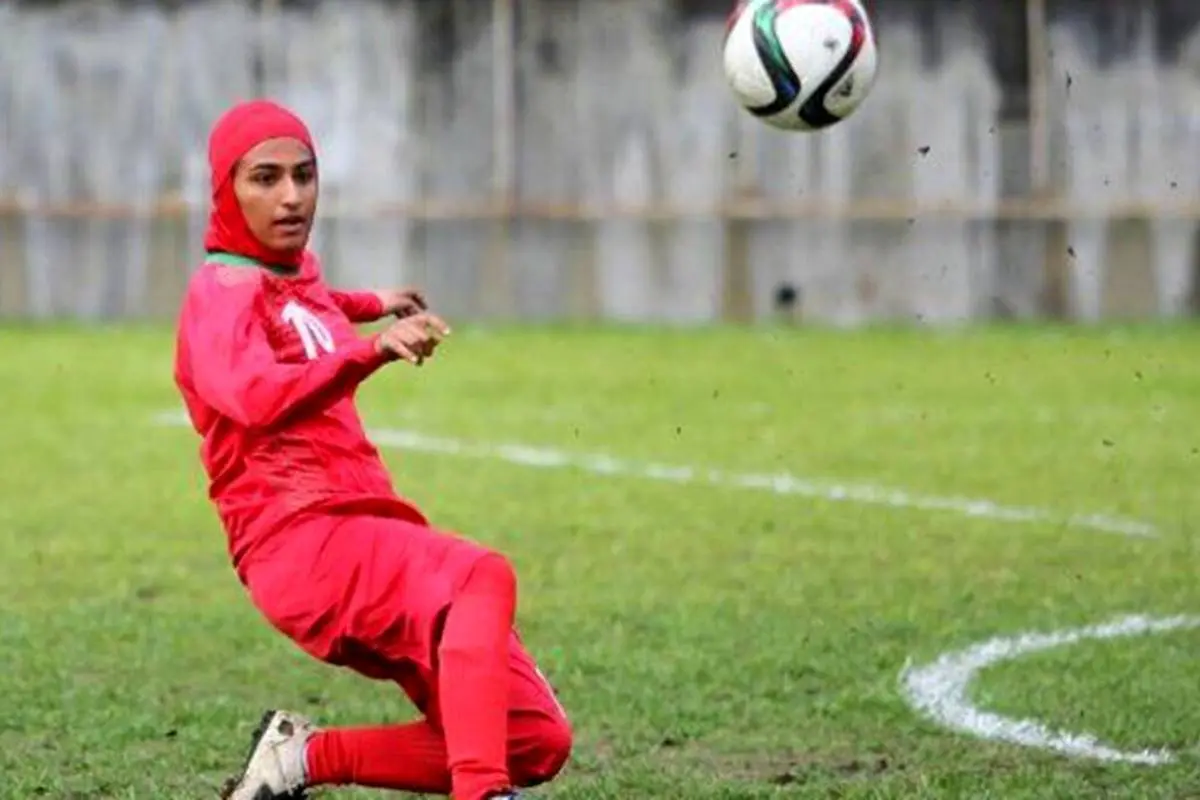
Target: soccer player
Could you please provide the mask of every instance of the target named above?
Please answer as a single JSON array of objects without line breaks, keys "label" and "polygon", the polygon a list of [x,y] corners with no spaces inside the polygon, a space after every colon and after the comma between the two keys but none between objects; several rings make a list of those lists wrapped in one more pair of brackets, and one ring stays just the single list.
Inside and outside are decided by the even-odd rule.
[{"label": "soccer player", "polygon": [[[366,437],[353,401],[358,384],[388,365],[422,365],[449,331],[415,291],[341,292],[325,284],[317,257],[306,249],[318,198],[318,164],[310,134],[299,117],[273,102],[258,100],[235,105],[216,122],[208,142],[213,201],[204,262],[190,279],[178,321],[175,379],[194,427],[202,438],[201,456],[234,569],[253,603],[269,623],[315,659],[398,685],[424,715],[419,722],[391,726],[321,729],[299,714],[272,709],[263,716],[241,774],[224,788],[225,800],[267,800],[304,797],[307,786],[357,785],[474,800],[517,797],[517,789],[551,781],[569,758],[572,733],[563,709],[514,629],[517,581],[508,559],[470,540],[433,528],[419,509],[396,493],[376,449]],[[366,337],[353,324],[396,317],[383,331]]]}]

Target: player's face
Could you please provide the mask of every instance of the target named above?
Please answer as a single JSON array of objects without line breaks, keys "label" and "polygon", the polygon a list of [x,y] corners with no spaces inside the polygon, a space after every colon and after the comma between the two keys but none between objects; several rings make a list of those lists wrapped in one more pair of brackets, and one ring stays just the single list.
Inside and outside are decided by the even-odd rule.
[{"label": "player's face", "polygon": [[234,190],[250,231],[263,244],[274,251],[294,252],[304,248],[308,240],[316,208],[318,189],[316,165],[313,153],[299,141],[288,138],[263,141],[249,151],[239,164],[234,177]]}]

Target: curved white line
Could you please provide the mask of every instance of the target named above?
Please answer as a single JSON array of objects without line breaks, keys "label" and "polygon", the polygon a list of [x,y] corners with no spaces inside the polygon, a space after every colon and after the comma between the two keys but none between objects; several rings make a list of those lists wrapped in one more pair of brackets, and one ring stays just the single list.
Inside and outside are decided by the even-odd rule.
[{"label": "curved white line", "polygon": [[1135,615],[1088,627],[1048,633],[1028,633],[1013,637],[998,637],[959,651],[944,654],[932,663],[918,668],[906,667],[901,676],[904,693],[911,705],[927,717],[949,728],[988,740],[1001,741],[1054,751],[1070,756],[1142,764],[1159,765],[1172,762],[1175,756],[1168,750],[1122,751],[1101,743],[1092,735],[1054,731],[1032,720],[1012,719],[974,707],[968,696],[969,684],[978,672],[992,665],[1025,655],[1090,639],[1101,640],[1200,627],[1200,616],[1180,616],[1157,618]]}]

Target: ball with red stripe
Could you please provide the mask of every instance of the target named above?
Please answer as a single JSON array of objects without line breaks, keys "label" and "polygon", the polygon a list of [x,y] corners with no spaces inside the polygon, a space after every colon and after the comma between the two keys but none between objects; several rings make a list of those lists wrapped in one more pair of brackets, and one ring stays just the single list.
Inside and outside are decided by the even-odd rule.
[{"label": "ball with red stripe", "polygon": [[878,52],[872,23],[860,0],[741,0],[729,17],[723,52],[725,74],[738,102],[754,116],[775,127],[790,131],[810,131],[828,128],[854,113],[868,96],[876,80]]}]

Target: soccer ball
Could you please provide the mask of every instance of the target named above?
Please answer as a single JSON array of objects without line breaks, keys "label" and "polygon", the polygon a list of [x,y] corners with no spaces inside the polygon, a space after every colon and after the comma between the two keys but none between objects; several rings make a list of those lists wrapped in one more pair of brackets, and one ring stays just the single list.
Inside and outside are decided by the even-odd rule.
[{"label": "soccer ball", "polygon": [[863,102],[874,85],[877,69],[877,47],[872,24],[860,0],[741,0],[729,17],[724,43],[723,59],[726,77],[740,105],[768,125],[787,131],[814,131],[830,127],[851,115]]}]

